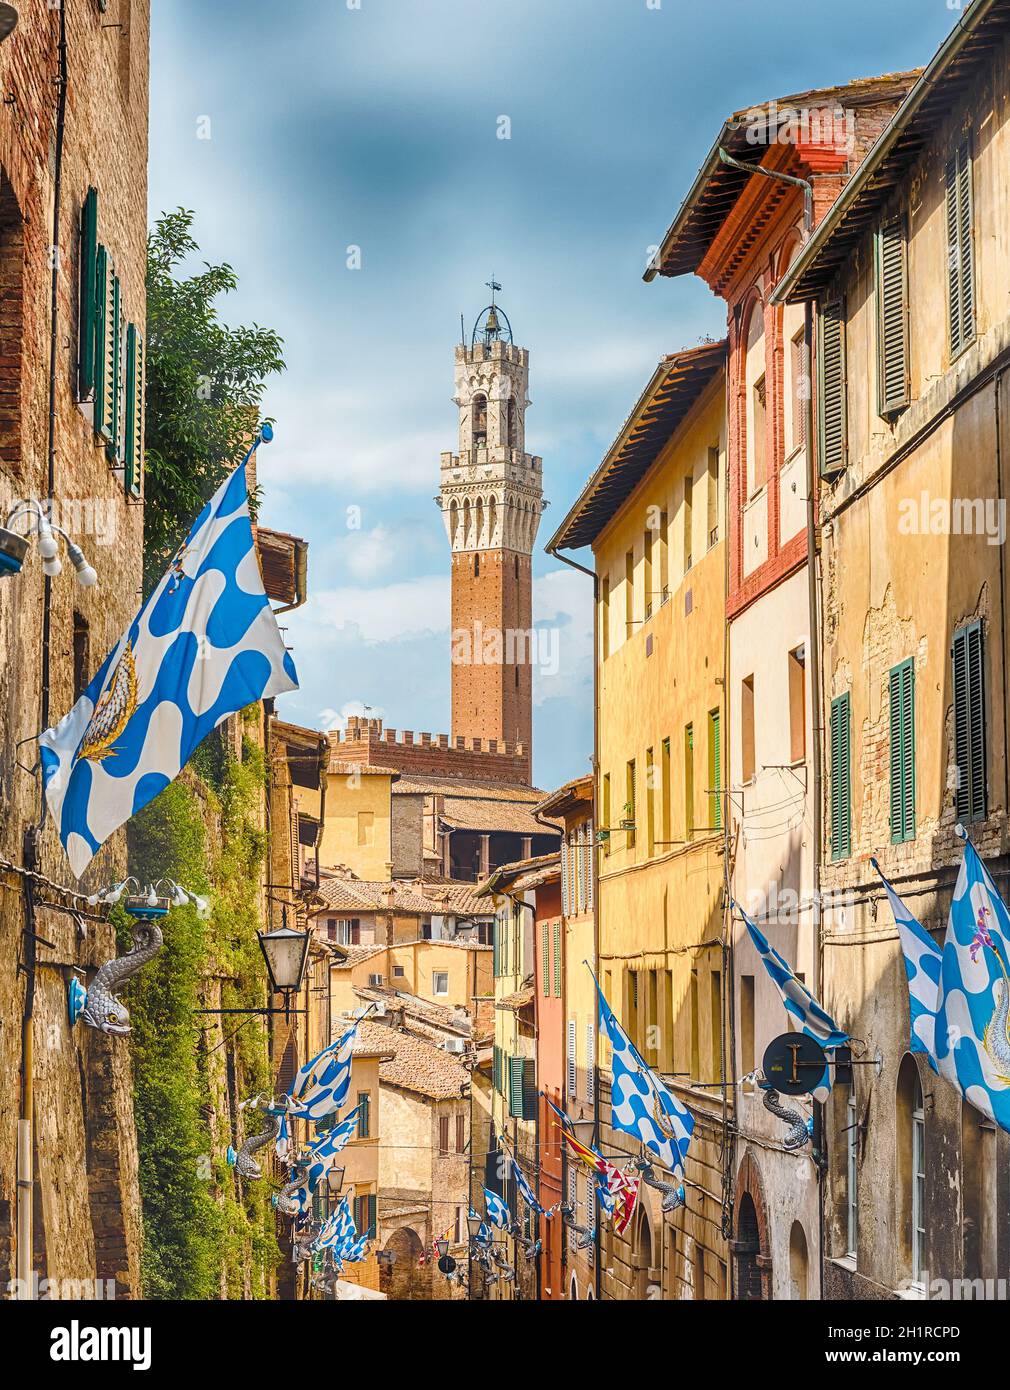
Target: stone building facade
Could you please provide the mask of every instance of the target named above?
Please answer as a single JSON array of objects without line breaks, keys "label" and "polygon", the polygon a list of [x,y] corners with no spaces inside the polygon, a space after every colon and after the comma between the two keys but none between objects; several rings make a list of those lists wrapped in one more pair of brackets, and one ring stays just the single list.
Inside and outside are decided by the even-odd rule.
[{"label": "stone building facade", "polygon": [[[17,967],[25,952],[25,831],[40,821],[40,785],[31,773],[42,708],[42,635],[49,615],[49,716],[61,718],[135,612],[141,580],[142,510],[142,414],[126,442],[127,401],[112,385],[145,326],[149,8],[147,0],[114,0],[108,8],[80,0],[65,7],[21,4],[19,24],[0,47],[0,297],[0,520],[19,499],[53,500],[53,520],[70,532],[98,573],[97,588],[80,588],[70,564],[47,586],[33,545],[21,573],[0,579],[0,785],[0,1076],[0,1282],[12,1277],[17,1259],[16,1200],[18,1117],[25,1079],[21,1045],[27,978]],[[81,1028],[70,1034],[66,1009],[67,976],[74,968],[86,975],[115,952],[114,932],[81,899],[51,822],[42,825],[36,856],[38,963],[34,976],[34,1247],[25,1263],[43,1280],[103,1282],[103,1292],[126,1298],[138,1287],[139,1204],[128,1041]],[[94,274],[99,254],[119,315],[100,368],[105,431],[95,417],[94,312],[99,286]],[[120,832],[102,849],[85,881],[101,885],[122,874],[125,842]],[[57,173],[60,181],[55,336],[50,318],[53,217]],[[52,336],[55,340],[53,488],[48,483],[49,365]],[[66,21],[65,121],[58,141],[61,17]],[[133,355],[133,379],[142,400],[142,363]]]}]

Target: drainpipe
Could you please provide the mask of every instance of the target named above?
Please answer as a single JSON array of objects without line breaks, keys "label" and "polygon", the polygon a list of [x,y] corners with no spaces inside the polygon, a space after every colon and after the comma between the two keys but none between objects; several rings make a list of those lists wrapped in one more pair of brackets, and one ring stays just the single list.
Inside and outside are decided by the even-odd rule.
[{"label": "drainpipe", "polygon": [[[595,832],[598,827],[600,767],[599,702],[599,675],[600,653],[599,628],[599,577],[596,572],[564,555],[555,547],[546,547],[546,553],[577,571],[589,577],[593,583],[593,756],[592,764],[594,783],[592,822]],[[592,859],[593,923],[593,969],[599,975],[600,926],[599,846],[594,843]],[[593,1143],[600,1144],[600,1101],[599,1068],[594,1057],[593,1112]],[[602,1289],[602,1224],[597,1216],[596,1255],[594,1265],[596,1301],[600,1301]],[[598,1055],[599,1031],[599,1008],[594,1031]],[[563,1165],[562,1181],[564,1185],[568,1165]],[[564,1201],[567,1197],[566,1189],[561,1196]]]}]

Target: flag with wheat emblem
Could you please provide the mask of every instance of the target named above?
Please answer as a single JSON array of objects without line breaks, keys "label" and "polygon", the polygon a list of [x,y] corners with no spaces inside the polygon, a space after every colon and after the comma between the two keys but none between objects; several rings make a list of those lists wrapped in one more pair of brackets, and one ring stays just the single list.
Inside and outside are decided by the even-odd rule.
[{"label": "flag with wheat emblem", "polygon": [[174,780],[202,740],[229,716],[258,701],[297,688],[297,676],[265,592],[252,533],[246,469],[251,451],[202,510],[170,567],[69,713],[39,737],[46,799],[74,873],[79,877],[104,842]]}]

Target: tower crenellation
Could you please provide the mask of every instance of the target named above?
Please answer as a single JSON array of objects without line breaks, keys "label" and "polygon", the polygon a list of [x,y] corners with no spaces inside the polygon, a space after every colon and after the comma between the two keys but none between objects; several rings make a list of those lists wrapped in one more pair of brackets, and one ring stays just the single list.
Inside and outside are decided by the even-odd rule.
[{"label": "tower crenellation", "polygon": [[458,451],[441,454],[439,504],[452,554],[452,735],[520,744],[529,753],[532,731],[532,662],[536,645],[532,622],[531,556],[544,506],[541,457],[526,452],[526,412],[529,405],[529,352],[514,343],[508,319],[493,297],[499,287],[492,282],[492,301],[477,319],[470,341],[455,348],[453,400],[458,412]]}]

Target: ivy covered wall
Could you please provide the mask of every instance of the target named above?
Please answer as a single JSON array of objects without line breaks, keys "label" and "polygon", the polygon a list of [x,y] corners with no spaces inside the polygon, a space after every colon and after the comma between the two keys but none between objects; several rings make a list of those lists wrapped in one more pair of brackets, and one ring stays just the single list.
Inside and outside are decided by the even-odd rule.
[{"label": "ivy covered wall", "polygon": [[237,1148],[246,1134],[240,1101],[269,1090],[268,1041],[264,1018],[199,1012],[200,1008],[261,1008],[266,1002],[264,967],[256,936],[262,925],[266,838],[263,822],[265,771],[259,730],[262,711],[255,706],[208,738],[183,774],[130,822],[130,871],[144,882],[165,875],[210,898],[210,918],[201,921],[193,907],[171,909],[165,927],[165,946],[156,959],[132,981],[127,999],[133,1026],[136,1115],[144,1228],[142,1260],[143,1297],[161,1299],[270,1298],[278,1258],[267,1151],[261,1151],[265,1179],[241,1184],[225,1158],[229,1142]]}]

